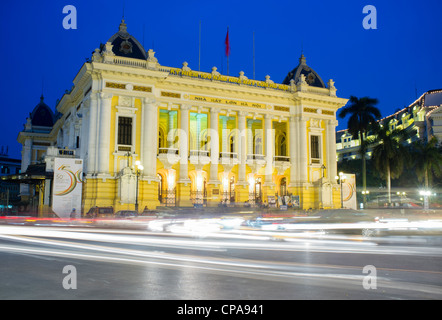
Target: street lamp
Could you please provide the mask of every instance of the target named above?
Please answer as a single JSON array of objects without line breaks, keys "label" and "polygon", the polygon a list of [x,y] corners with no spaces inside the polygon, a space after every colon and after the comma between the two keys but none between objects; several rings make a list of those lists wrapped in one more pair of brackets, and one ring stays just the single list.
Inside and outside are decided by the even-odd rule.
[{"label": "street lamp", "polygon": [[364,190],[362,191],[363,199],[363,208],[367,207],[366,206],[366,198],[369,193],[371,193],[367,190]]},{"label": "street lamp", "polygon": [[138,193],[139,177],[144,169],[145,168],[141,165],[140,161],[137,160],[135,163],[136,182],[136,191],[135,206],[135,210],[138,214]]},{"label": "street lamp", "polygon": [[432,194],[431,191],[427,190],[422,190],[418,193],[423,196],[424,196],[424,210],[428,210],[429,208],[429,196]]},{"label": "street lamp", "polygon": [[339,180],[340,187],[341,191],[341,209],[343,209],[344,208],[343,203],[343,193],[342,184],[346,179],[347,177],[342,173],[344,172],[340,172],[339,175],[340,176],[335,176],[335,179],[338,180]]},{"label": "street lamp", "polygon": [[403,199],[405,198],[406,193],[404,192],[399,192],[399,191],[396,193],[399,197],[401,207],[403,203]]}]

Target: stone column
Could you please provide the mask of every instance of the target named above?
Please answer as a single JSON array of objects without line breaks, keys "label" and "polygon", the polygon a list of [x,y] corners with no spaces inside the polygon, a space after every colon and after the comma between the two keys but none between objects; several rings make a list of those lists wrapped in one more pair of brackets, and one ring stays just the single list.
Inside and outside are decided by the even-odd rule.
[{"label": "stone column", "polygon": [[190,132],[189,127],[189,113],[190,105],[181,105],[180,112],[179,147],[180,163],[179,178],[176,185],[177,185],[177,205],[184,207],[191,206],[192,204],[190,199],[191,185],[191,181],[188,176],[188,166],[189,144],[189,136]]},{"label": "stone column", "polygon": [[238,151],[239,169],[238,174],[239,178],[238,180],[238,184],[243,185],[247,185],[246,174],[247,147],[246,144],[246,118],[247,112],[241,111],[238,114]]},{"label": "stone column", "polygon": [[307,125],[307,118],[301,117],[299,120],[298,137],[299,135],[299,147],[300,145],[299,152],[299,171],[300,183],[304,183],[308,182],[308,157],[309,159],[308,150],[308,146],[309,140],[308,142],[307,128],[306,123]]},{"label": "stone column", "polygon": [[297,133],[297,129],[298,123],[296,118],[292,115],[289,119],[289,133],[288,137],[289,137],[290,160],[291,165],[290,172],[290,181],[289,186],[295,186],[299,176],[298,159],[297,161],[298,152],[297,148],[298,144],[297,141],[299,141],[299,137]]},{"label": "stone column", "polygon": [[272,127],[272,116],[266,113],[265,118],[265,157],[266,161],[265,174],[265,186],[274,186],[272,179],[273,168],[274,148],[274,141],[275,137],[274,135],[274,131]]},{"label": "stone column", "polygon": [[159,205],[158,196],[158,185],[156,173],[156,168],[158,144],[158,108],[154,99],[149,98],[141,99],[142,105],[141,131],[143,136],[141,140],[142,144],[140,149],[142,166],[144,165],[143,176],[139,183],[139,201],[141,205],[140,208],[148,207],[148,209],[154,209]]},{"label": "stone column", "polygon": [[101,175],[105,175],[109,174],[110,141],[111,119],[111,108],[112,94],[101,92],[100,95],[100,116],[98,120],[99,126],[98,154],[98,173]]},{"label": "stone column", "polygon": [[179,144],[180,166],[179,183],[190,183],[190,180],[188,176],[188,166],[189,144],[189,136],[190,132],[189,127],[189,113],[190,105],[181,105],[180,116],[180,129]]},{"label": "stone column", "polygon": [[155,104],[155,100],[148,98],[144,98],[142,101],[142,126],[144,135],[142,140],[143,144],[141,148],[141,160],[144,167],[143,175],[148,179],[156,179],[156,161],[158,138],[158,115],[157,117],[158,112],[157,107]]},{"label": "stone column", "polygon": [[335,183],[335,176],[337,175],[337,171],[336,148],[336,134],[335,129],[338,123],[336,120],[328,120],[327,123],[327,132],[326,130],[327,138],[328,151],[327,158],[327,177],[330,182]]},{"label": "stone column", "polygon": [[220,182],[218,179],[218,174],[219,152],[219,109],[212,107],[210,111],[210,130],[209,128],[210,136],[210,159],[211,157],[210,171],[209,184],[219,184]]},{"label": "stone column", "polygon": [[80,130],[80,157],[84,159],[86,158],[85,156],[87,152],[88,139],[89,125],[90,121],[89,120],[89,110],[90,109],[86,108],[86,105],[83,101],[82,106],[82,108],[81,108],[83,116],[82,117],[82,124]]},{"label": "stone column", "polygon": [[88,136],[88,140],[87,155],[88,153],[87,162],[87,174],[90,175],[96,173],[97,163],[97,136],[98,132],[97,128],[98,118],[98,99],[97,94],[91,93],[89,99],[89,117]]}]

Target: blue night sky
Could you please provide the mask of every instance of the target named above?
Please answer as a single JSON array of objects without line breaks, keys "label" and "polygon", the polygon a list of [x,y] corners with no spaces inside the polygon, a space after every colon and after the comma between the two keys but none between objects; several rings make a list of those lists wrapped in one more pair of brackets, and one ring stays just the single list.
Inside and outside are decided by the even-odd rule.
[{"label": "blue night sky", "polygon": [[[2,98],[0,124],[1,130],[0,146],[9,146],[9,156],[21,159],[21,147],[16,140],[29,114],[38,103],[42,90],[43,78],[45,102],[53,109],[65,90],[71,88],[73,79],[85,61],[100,44],[106,42],[118,29],[124,7],[128,32],[135,36],[148,49],[153,47],[160,64],[180,68],[185,60],[193,70],[198,70],[198,44],[199,20],[202,26],[201,71],[210,72],[214,65],[226,75],[226,60],[224,56],[224,42],[228,25],[230,32],[231,53],[229,74],[235,76],[242,70],[248,78],[253,78],[252,39],[255,31],[256,79],[264,80],[267,73],[276,83],[281,83],[289,71],[297,66],[302,48],[308,64],[319,74],[325,83],[331,78],[335,81],[338,96],[347,98],[351,95],[379,98],[379,107],[384,117],[411,103],[425,91],[442,88],[442,24],[440,20],[442,5],[441,0],[415,1],[367,0],[331,1],[264,1],[258,0],[222,1],[202,0],[176,1],[95,0],[83,1],[8,1],[3,3],[0,15],[2,73],[1,94]],[[362,25],[364,15],[361,11],[365,5],[374,5],[377,10],[377,30],[365,30]],[[64,30],[62,23],[65,16],[62,12],[64,5],[74,5],[77,10],[77,30]],[[339,119],[338,129],[346,129],[346,120]]]}]

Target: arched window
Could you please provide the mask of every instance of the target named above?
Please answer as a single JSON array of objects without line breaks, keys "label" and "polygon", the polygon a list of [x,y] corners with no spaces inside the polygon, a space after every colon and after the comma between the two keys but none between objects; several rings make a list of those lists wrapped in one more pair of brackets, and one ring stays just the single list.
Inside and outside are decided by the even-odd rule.
[{"label": "arched window", "polygon": [[285,177],[281,179],[280,186],[280,196],[284,196],[287,195],[287,181]]},{"label": "arched window", "polygon": [[287,153],[287,148],[286,137],[285,133],[282,133],[277,136],[275,146],[275,155],[278,156],[287,156],[286,151]]}]

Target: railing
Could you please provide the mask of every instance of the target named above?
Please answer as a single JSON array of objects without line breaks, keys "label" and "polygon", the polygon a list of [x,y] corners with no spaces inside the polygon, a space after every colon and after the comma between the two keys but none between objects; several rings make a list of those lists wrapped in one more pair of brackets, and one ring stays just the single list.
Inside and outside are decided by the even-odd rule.
[{"label": "railing", "polygon": [[190,199],[193,205],[196,206],[203,206],[207,205],[207,192],[205,191],[191,191],[190,194]]},{"label": "railing", "polygon": [[75,156],[75,150],[63,149],[58,149],[58,155],[65,156]]},{"label": "railing", "polygon": [[179,153],[179,149],[173,148],[159,148],[158,150],[158,154],[173,154],[178,155]]},{"label": "railing", "polygon": [[160,202],[162,204],[168,207],[172,207],[176,206],[176,190],[175,188],[171,190],[167,189],[163,189],[159,195],[158,194],[158,199]]},{"label": "railing", "polygon": [[262,203],[262,192],[249,192],[249,204],[254,205],[261,205]]},{"label": "railing", "polygon": [[233,152],[221,152],[220,154],[220,158],[225,158],[236,159],[238,158],[238,154]]},{"label": "railing", "polygon": [[135,59],[122,57],[114,56],[113,59],[113,63],[121,65],[130,66],[132,67],[147,68],[147,62],[144,60]]},{"label": "railing", "polygon": [[284,156],[274,156],[274,161],[277,162],[275,161],[286,162],[290,162],[290,157]]},{"label": "railing", "polygon": [[324,95],[330,95],[330,91],[329,88],[324,88],[312,86],[308,86],[308,87],[307,91],[315,94]]},{"label": "railing", "polygon": [[247,156],[247,160],[265,160],[265,156],[261,154],[248,154]]},{"label": "railing", "polygon": [[235,202],[235,192],[233,191],[224,191],[222,194],[222,203],[227,205],[228,204],[234,204]]},{"label": "railing", "polygon": [[312,164],[320,164],[321,162],[321,160],[316,158],[312,158],[311,161]]},{"label": "railing", "polygon": [[191,157],[194,156],[205,157],[209,157],[210,155],[210,151],[204,150],[190,150],[190,153],[189,153]]}]

